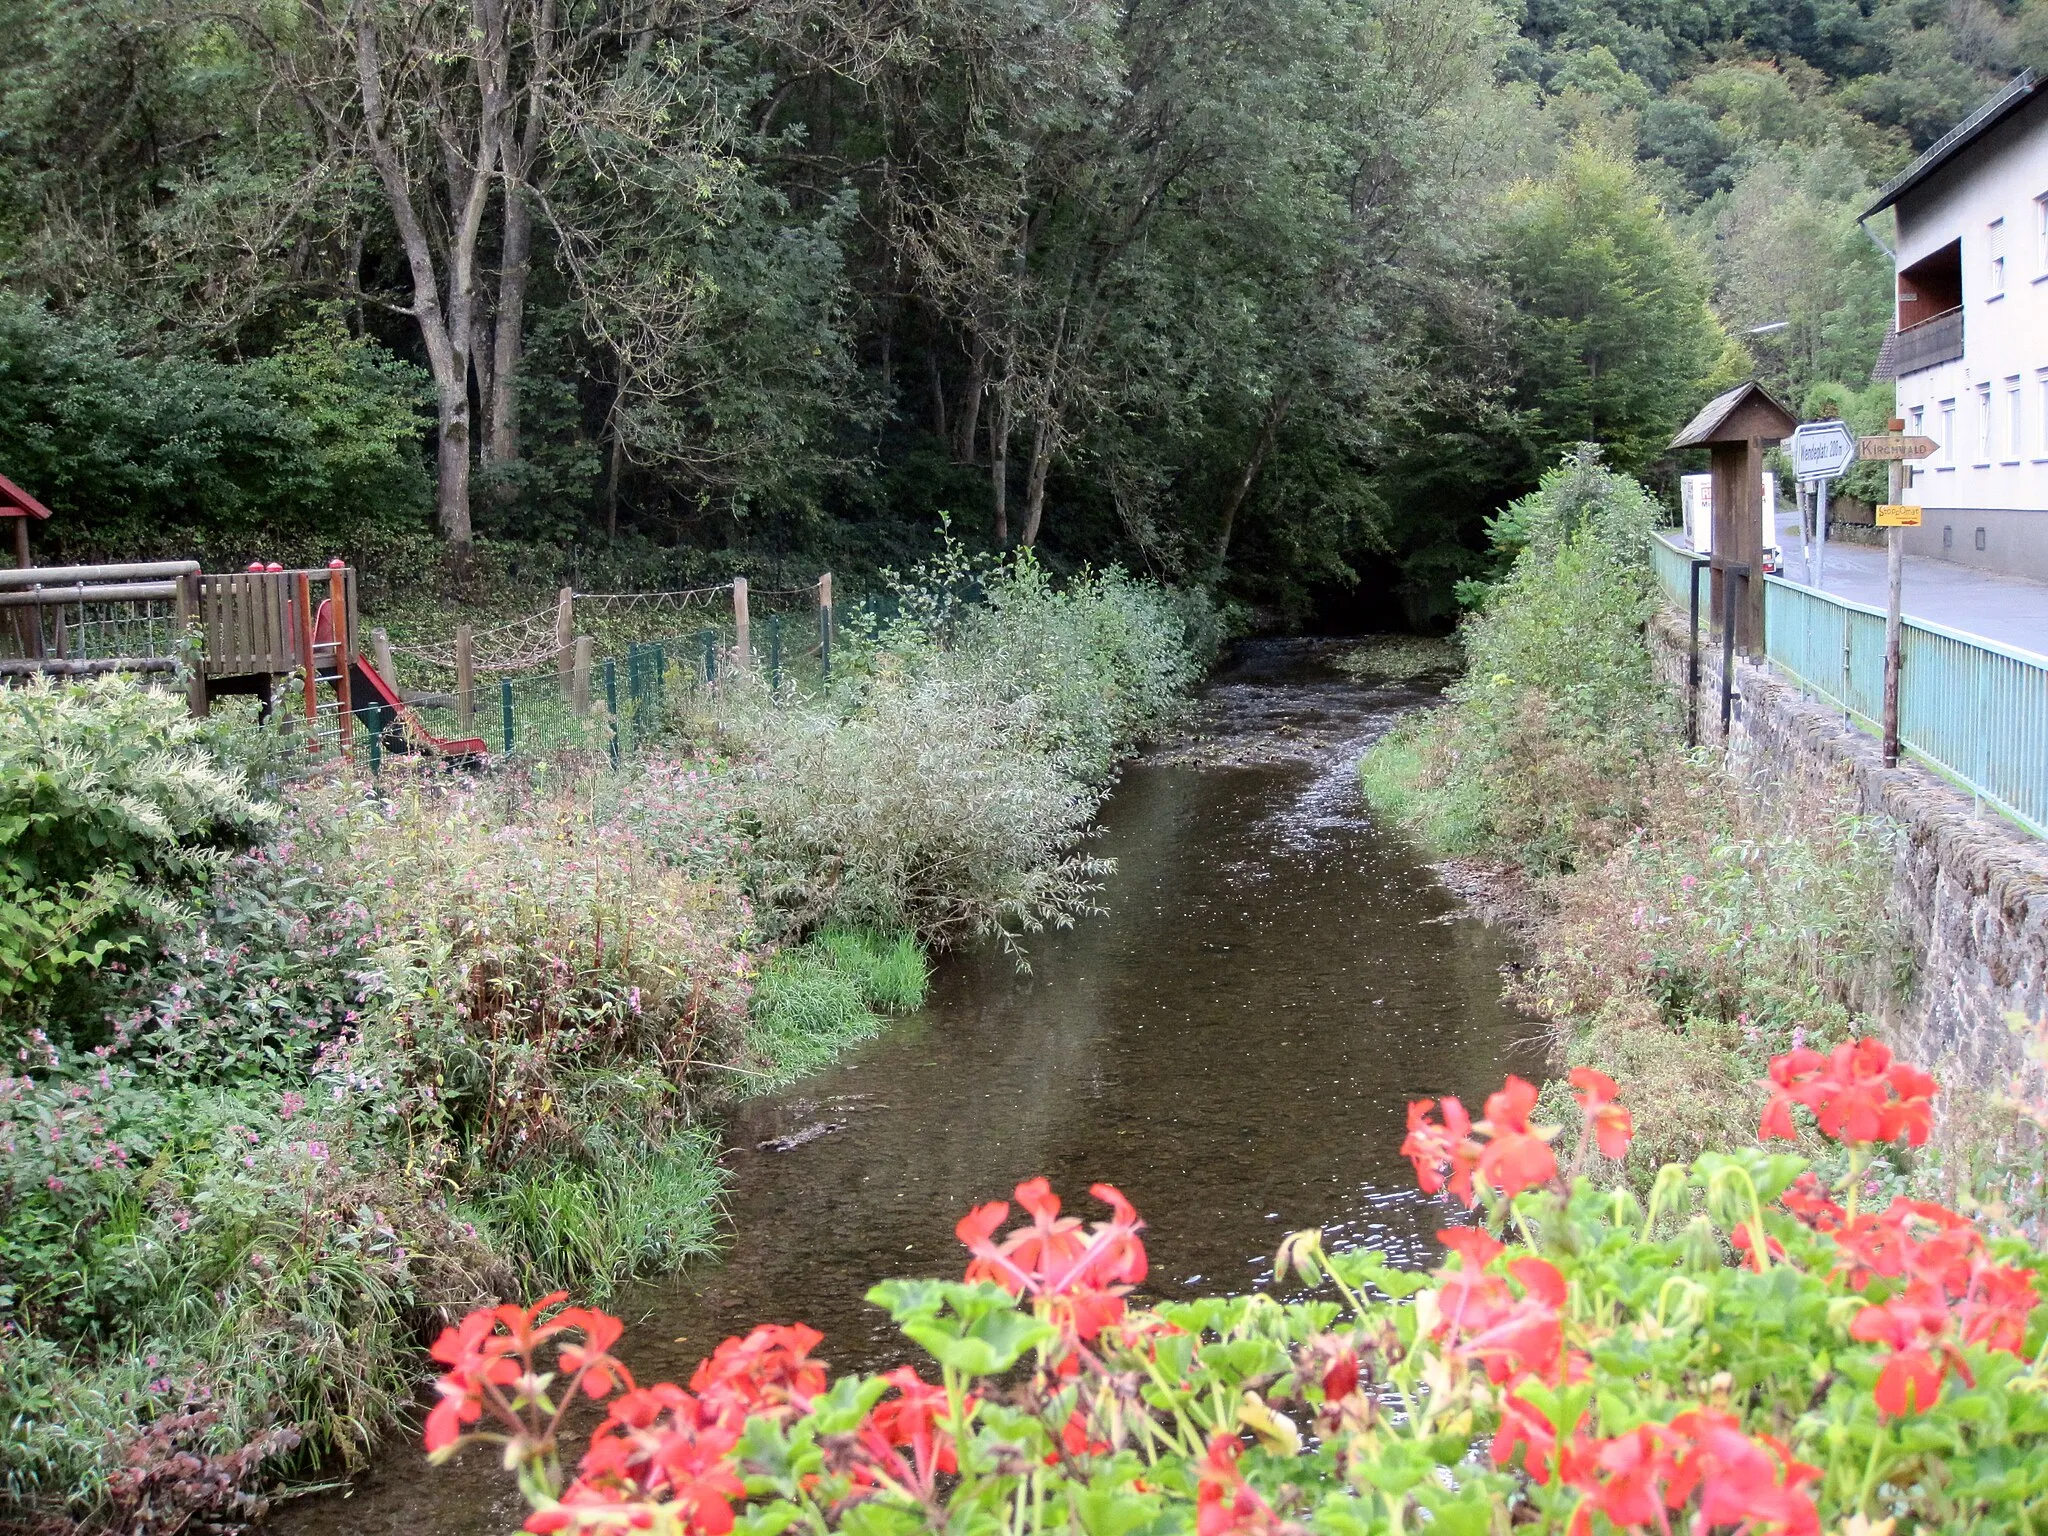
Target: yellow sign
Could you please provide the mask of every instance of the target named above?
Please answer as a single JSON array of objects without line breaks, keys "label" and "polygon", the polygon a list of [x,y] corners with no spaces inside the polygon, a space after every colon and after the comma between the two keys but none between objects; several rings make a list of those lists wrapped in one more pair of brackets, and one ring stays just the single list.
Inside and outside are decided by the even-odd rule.
[{"label": "yellow sign", "polygon": [[1915,505],[1883,504],[1876,507],[1876,527],[1917,527],[1922,525],[1922,507]]}]

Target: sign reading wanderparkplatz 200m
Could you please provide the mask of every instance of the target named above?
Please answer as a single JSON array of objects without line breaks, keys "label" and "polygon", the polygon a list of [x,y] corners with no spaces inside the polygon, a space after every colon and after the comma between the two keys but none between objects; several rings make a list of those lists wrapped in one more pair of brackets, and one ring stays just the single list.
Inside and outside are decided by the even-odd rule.
[{"label": "sign reading wanderparkplatz 200m", "polygon": [[1795,429],[1787,448],[1796,479],[1806,482],[1833,480],[1843,475],[1858,457],[1858,441],[1844,422],[1837,419],[1801,424]]}]

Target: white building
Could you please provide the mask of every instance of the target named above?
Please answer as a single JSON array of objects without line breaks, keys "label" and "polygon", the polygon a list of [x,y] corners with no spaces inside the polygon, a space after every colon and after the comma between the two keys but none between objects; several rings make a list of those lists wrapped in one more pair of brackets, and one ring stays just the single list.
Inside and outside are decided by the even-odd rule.
[{"label": "white building", "polygon": [[1940,449],[1915,467],[1908,499],[1925,508],[1923,526],[1906,532],[1909,552],[2048,581],[2048,88],[2027,71],[1956,126],[1883,190],[1864,218],[1891,207],[1897,219],[1897,334],[1887,337],[1877,376],[1896,378],[1897,412],[1910,432],[1934,438]]}]

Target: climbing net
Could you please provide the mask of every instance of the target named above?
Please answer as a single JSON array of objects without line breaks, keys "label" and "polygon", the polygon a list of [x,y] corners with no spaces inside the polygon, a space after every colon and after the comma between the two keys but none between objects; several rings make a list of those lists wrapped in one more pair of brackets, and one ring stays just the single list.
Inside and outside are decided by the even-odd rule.
[{"label": "climbing net", "polygon": [[[574,592],[571,597],[575,631],[596,637],[601,652],[621,650],[654,637],[691,635],[707,619],[715,629],[728,627],[732,583],[697,588],[639,592]],[[549,607],[500,624],[472,631],[470,643],[471,668],[478,675],[519,673],[554,663],[562,653],[558,607]],[[752,590],[748,596],[754,612],[763,616],[810,608],[816,601],[819,586],[815,583],[800,587]],[[453,637],[442,642],[420,641],[391,647],[394,654],[443,671],[458,670],[457,645]]]},{"label": "climbing net", "polygon": [[[527,670],[557,656],[560,649],[557,630],[557,609],[551,608],[471,632],[471,665],[478,674]],[[392,648],[393,652],[451,672],[457,669],[457,645],[453,638],[444,643],[421,642]]]}]

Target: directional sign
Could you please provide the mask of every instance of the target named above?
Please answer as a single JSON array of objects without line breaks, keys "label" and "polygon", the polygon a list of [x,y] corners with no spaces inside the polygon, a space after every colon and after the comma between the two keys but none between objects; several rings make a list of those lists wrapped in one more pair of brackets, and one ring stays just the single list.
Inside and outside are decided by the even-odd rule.
[{"label": "directional sign", "polygon": [[1922,527],[1922,507],[1917,505],[1881,504],[1875,508],[1875,525],[1879,527]]},{"label": "directional sign", "polygon": [[1890,461],[1923,459],[1934,454],[1939,446],[1933,439],[1923,436],[1888,433],[1857,438],[1857,457],[1864,460]]},{"label": "directional sign", "polygon": [[1857,457],[1857,439],[1840,419],[1799,424],[1787,445],[1796,478],[1802,481],[1831,480],[1844,474]]}]

